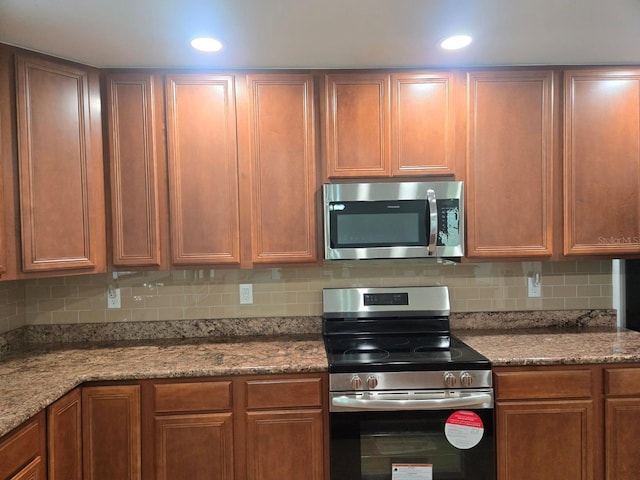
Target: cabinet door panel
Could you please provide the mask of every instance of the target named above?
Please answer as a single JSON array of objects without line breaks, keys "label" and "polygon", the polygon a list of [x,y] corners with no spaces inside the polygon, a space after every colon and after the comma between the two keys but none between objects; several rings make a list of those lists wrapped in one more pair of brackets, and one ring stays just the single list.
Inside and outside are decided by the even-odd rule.
[{"label": "cabinet door panel", "polygon": [[91,480],[117,479],[122,480],[141,480],[141,431],[140,408],[140,387],[135,385],[126,386],[83,387],[82,392],[83,442],[83,461],[84,479]]},{"label": "cabinet door panel", "polygon": [[[119,74],[109,76],[107,80],[107,110],[109,121],[109,157],[111,196],[113,266],[159,266],[161,262],[160,254],[159,181],[158,165],[163,156],[164,143],[157,140],[156,95],[162,96],[162,90],[157,93],[152,74]],[[162,120],[162,112],[158,112]]]},{"label": "cabinet door panel", "polygon": [[239,226],[237,140],[234,84],[232,75],[168,75],[166,80],[167,112],[167,128],[172,248],[172,262],[177,265],[222,264],[239,264]]},{"label": "cabinet door panel", "polygon": [[326,76],[326,157],[328,178],[345,177],[390,176],[390,138],[389,123],[390,113],[389,90],[389,76],[382,74],[359,74],[330,74]]},{"label": "cabinet door panel", "polygon": [[498,480],[527,480],[550,479],[594,480],[594,420],[593,405],[591,401],[550,401],[548,402],[510,402],[497,404],[496,417]]},{"label": "cabinet door panel", "polygon": [[160,417],[156,417],[155,424],[155,433],[157,480],[190,480],[194,479],[211,480],[233,480],[233,440],[232,413],[226,413],[215,414],[183,415]]},{"label": "cabinet door panel", "polygon": [[40,456],[38,456],[28,465],[14,476],[12,476],[10,480],[46,480],[46,468],[45,464]]},{"label": "cabinet door panel", "polygon": [[75,389],[48,407],[47,418],[48,430],[47,434],[48,440],[48,480],[82,480],[82,431],[81,398],[80,389]]},{"label": "cabinet door panel", "polygon": [[[10,478],[18,471],[28,470],[33,471],[33,469],[25,469],[26,466],[35,462],[40,466],[35,470],[45,469],[46,461],[46,437],[45,412],[41,411],[39,414],[11,433],[4,437],[0,443],[0,479],[5,479]],[[45,460],[41,461],[43,457]]]},{"label": "cabinet door panel", "polygon": [[553,246],[553,204],[554,146],[553,73],[548,71],[513,72],[475,72],[468,74],[468,148],[466,193],[467,199],[467,253],[469,257],[518,257],[551,256]]},{"label": "cabinet door panel", "polygon": [[251,181],[246,192],[251,201],[252,262],[264,264],[275,263],[317,262],[317,227],[315,194],[317,189],[314,96],[314,82],[312,75],[282,74],[248,75],[250,132],[249,140]]},{"label": "cabinet door panel", "polygon": [[99,125],[91,125],[90,89],[88,72],[84,70],[31,57],[16,56],[20,202],[23,264],[23,271],[35,271],[97,267],[98,250],[104,249],[104,239],[98,244],[100,231],[104,237],[104,229],[96,229],[104,221],[102,157],[92,149],[100,150],[100,145],[92,145],[94,138],[100,143]]},{"label": "cabinet door panel", "polygon": [[322,412],[318,410],[306,410],[304,411],[292,411],[252,413],[247,413],[247,480],[270,480],[293,479],[323,480],[323,457]]},{"label": "cabinet door panel", "polygon": [[391,95],[392,105],[391,116],[392,138],[392,175],[404,176],[409,175],[455,174],[455,108],[454,77],[452,73],[417,73],[395,74],[391,76],[392,91]]},{"label": "cabinet door panel", "polygon": [[640,70],[625,70],[619,72],[604,70],[569,71],[565,73],[565,114],[564,191],[565,197],[564,225],[565,255],[639,253],[640,247]]},{"label": "cabinet door panel", "polygon": [[640,398],[617,398],[605,400],[605,419],[606,431],[605,444],[606,460],[606,480],[634,480],[640,471],[640,457],[637,443],[640,436]]}]

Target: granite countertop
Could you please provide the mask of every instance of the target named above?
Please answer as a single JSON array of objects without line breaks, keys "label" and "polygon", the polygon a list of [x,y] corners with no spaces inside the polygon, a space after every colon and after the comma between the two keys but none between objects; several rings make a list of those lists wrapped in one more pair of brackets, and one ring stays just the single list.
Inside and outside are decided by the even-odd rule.
[{"label": "granite countertop", "polygon": [[[75,387],[85,382],[161,378],[317,372],[326,372],[328,367],[318,318],[304,318],[293,321],[289,319],[239,321],[227,323],[200,321],[189,324],[177,322],[149,326],[149,337],[135,340],[126,337],[121,329],[113,326],[104,327],[109,332],[98,332],[94,326],[71,327],[55,332],[47,331],[46,338],[61,338],[53,346],[40,341],[43,329],[29,333],[31,341],[17,350],[0,357],[0,436],[4,435]],[[453,334],[488,358],[494,366],[545,365],[640,362],[640,332],[615,328],[615,311],[562,311],[558,312],[521,312],[486,314],[452,314],[451,325]],[[180,334],[178,338],[153,339],[152,332],[159,333],[159,328],[166,329],[166,335]],[[256,336],[241,334],[262,331],[268,327],[268,334]],[[138,336],[146,327],[138,324],[135,331]],[[72,336],[82,329],[82,341]]]},{"label": "granite countertop", "polygon": [[590,364],[640,362],[640,332],[623,329],[609,328],[588,328],[540,329],[484,330],[467,330],[455,332],[458,338],[488,358],[494,366],[516,366]]},{"label": "granite countertop", "polygon": [[290,336],[232,339],[224,341],[198,340],[169,340],[137,342],[128,341],[94,345],[89,348],[72,344],[31,348],[8,355],[0,361],[0,436],[4,435],[80,384],[91,381],[133,380],[137,379],[316,372],[324,372],[328,367],[322,338],[318,335],[308,336]]}]

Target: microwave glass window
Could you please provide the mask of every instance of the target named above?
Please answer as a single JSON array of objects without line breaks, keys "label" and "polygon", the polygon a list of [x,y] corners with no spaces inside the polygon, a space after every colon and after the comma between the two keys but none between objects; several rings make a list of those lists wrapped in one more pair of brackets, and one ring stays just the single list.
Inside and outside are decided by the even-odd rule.
[{"label": "microwave glass window", "polygon": [[428,239],[426,222],[428,218],[426,201],[404,200],[406,201],[340,202],[330,209],[331,237],[331,248],[389,247],[398,246],[428,246]]},{"label": "microwave glass window", "polygon": [[338,244],[343,245],[383,246],[402,245],[420,245],[419,215],[414,213],[400,213],[398,214],[342,214],[337,218],[338,228]]}]

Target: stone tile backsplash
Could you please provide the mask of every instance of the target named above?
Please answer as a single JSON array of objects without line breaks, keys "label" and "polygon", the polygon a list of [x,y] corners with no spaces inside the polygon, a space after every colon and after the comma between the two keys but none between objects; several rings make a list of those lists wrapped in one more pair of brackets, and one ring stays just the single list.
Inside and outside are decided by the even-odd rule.
[{"label": "stone tile backsplash", "polygon": [[[328,263],[322,267],[241,270],[237,269],[191,270],[121,273],[115,280],[112,274],[86,275],[0,283],[0,333],[25,325],[123,322],[268,317],[321,316],[321,289],[328,287],[426,285],[447,285],[450,290],[452,312],[481,312],[531,310],[608,309],[612,307],[611,261],[525,262],[439,264],[421,260],[397,261],[372,261]],[[527,273],[540,270],[542,281],[542,297],[527,298]],[[239,305],[239,284],[252,283],[254,304]],[[120,288],[121,309],[106,309],[108,288]]]}]

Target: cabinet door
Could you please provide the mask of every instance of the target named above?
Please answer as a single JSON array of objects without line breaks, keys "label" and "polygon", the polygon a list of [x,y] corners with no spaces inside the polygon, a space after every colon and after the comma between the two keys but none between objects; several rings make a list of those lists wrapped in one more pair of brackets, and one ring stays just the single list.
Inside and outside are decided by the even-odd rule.
[{"label": "cabinet door", "polygon": [[196,74],[178,75],[168,75],[166,79],[166,99],[170,212],[172,264],[179,265],[240,264],[239,243],[238,171],[235,96],[233,76]]},{"label": "cabinet door", "polygon": [[10,267],[11,263],[9,252],[15,249],[16,237],[12,223],[14,222],[13,215],[6,215],[6,212],[13,212],[12,192],[12,181],[15,177],[13,173],[13,162],[15,139],[14,114],[10,99],[13,97],[12,85],[14,76],[14,61],[12,53],[7,45],[0,45],[0,279],[12,279],[16,277],[15,267]]},{"label": "cabinet door", "polygon": [[301,410],[293,411],[247,412],[247,480],[270,480],[293,479],[324,480],[323,455],[324,448],[322,410]]},{"label": "cabinet door", "polygon": [[80,389],[75,389],[48,407],[47,417],[48,461],[48,480],[82,480],[82,430],[81,397]]},{"label": "cabinet door", "polygon": [[605,447],[606,457],[605,463],[607,480],[633,480],[637,478],[640,471],[640,455],[638,455],[638,440],[640,436],[640,398],[610,398],[605,400],[605,423],[606,427],[605,440]]},{"label": "cabinet door", "polygon": [[552,178],[559,173],[555,169],[554,142],[554,74],[549,71],[489,71],[468,73],[468,137],[466,197],[467,219],[467,255],[474,258],[487,257],[528,257],[551,256],[553,247],[554,191]]},{"label": "cabinet door", "polygon": [[166,197],[164,164],[165,158],[164,139],[162,127],[164,122],[163,97],[162,84],[158,84],[151,74],[111,74],[107,79],[107,108],[109,132],[109,162],[111,198],[112,262],[115,267],[146,266],[161,266],[161,201]]},{"label": "cabinet door", "polygon": [[247,76],[249,92],[248,98],[249,126],[249,181],[243,184],[243,198],[251,198],[251,262],[255,264],[310,263],[318,262],[318,237],[316,205],[316,193],[318,186],[316,167],[316,134],[314,100],[314,80],[312,75],[298,74],[257,74]]},{"label": "cabinet door", "polygon": [[454,74],[446,72],[400,73],[391,75],[391,172],[393,176],[454,174],[456,157],[456,98]]},{"label": "cabinet door", "polygon": [[155,448],[157,480],[233,480],[233,430],[231,413],[213,413],[205,414],[179,415],[156,417],[155,422]]},{"label": "cabinet door", "polygon": [[602,254],[614,256],[620,254],[639,253],[640,246],[640,70],[626,69],[618,71],[604,69],[600,70],[574,70],[565,72],[564,119],[564,254],[569,255]]},{"label": "cabinet door", "polygon": [[29,56],[17,55],[16,60],[16,78],[20,201],[23,270],[27,272],[54,270],[87,269],[92,272],[105,270],[104,190],[100,116],[100,110],[91,105],[99,100],[99,82],[96,72],[62,63],[56,63]]},{"label": "cabinet door", "polygon": [[33,418],[0,440],[0,480],[5,480],[18,478],[46,479],[46,437],[45,412],[42,411]]},{"label": "cabinet door", "polygon": [[390,121],[389,76],[385,74],[373,73],[347,73],[343,74],[328,74],[325,78],[325,134],[326,178],[353,177],[387,177],[391,174],[390,163]]},{"label": "cabinet door", "polygon": [[12,476],[10,480],[46,480],[46,468],[42,458],[38,456],[28,465],[19,472],[13,476]]},{"label": "cabinet door", "polygon": [[594,480],[594,444],[593,440],[595,435],[593,405],[589,400],[557,400],[555,401],[498,402],[496,410],[496,428],[498,480],[532,480],[545,479]]},{"label": "cabinet door", "polygon": [[83,466],[84,480],[102,480],[106,479],[137,480],[141,479],[141,431],[140,408],[140,390],[138,385],[129,385],[125,386],[107,386],[83,387],[82,392]]}]

